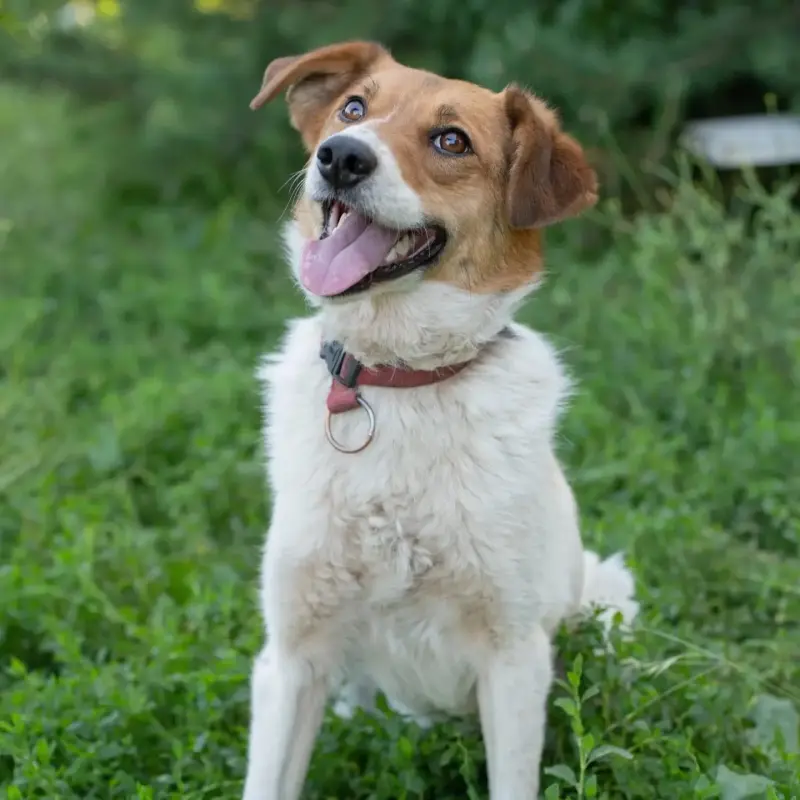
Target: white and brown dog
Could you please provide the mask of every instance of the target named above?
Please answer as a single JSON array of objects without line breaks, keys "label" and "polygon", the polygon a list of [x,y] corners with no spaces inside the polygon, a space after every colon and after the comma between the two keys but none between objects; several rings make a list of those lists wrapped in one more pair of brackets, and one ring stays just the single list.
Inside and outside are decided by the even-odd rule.
[{"label": "white and brown dog", "polygon": [[536,286],[542,270],[541,228],[582,211],[596,202],[596,178],[577,143],[561,131],[556,116],[541,100],[512,85],[500,93],[400,65],[378,44],[350,41],[270,63],[254,109],[286,90],[291,118],[310,154],[303,192],[286,235],[291,268],[317,313],[292,323],[282,349],[263,363],[267,449],[274,507],[263,562],[262,601],[269,643],[255,661],[252,679],[252,712],[245,800],[298,800],[327,700],[338,695],[337,712],[346,714],[383,692],[394,709],[425,722],[434,716],[479,713],[487,751],[491,800],[532,800],[537,797],[547,698],[552,679],[551,638],[559,623],[596,604],[619,609],[628,621],[636,614],[632,577],[618,557],[602,561],[582,548],[574,499],[554,453],[554,430],[569,387],[555,351],[540,335],[512,321],[515,310]]}]

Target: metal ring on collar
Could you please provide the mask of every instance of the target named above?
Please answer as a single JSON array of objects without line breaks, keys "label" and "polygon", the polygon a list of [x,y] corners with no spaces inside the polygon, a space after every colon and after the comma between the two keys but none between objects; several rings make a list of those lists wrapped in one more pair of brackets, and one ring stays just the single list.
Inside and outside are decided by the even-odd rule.
[{"label": "metal ring on collar", "polygon": [[362,451],[370,444],[374,437],[376,426],[376,421],[374,412],[370,405],[358,394],[356,398],[359,405],[366,413],[368,418],[369,426],[365,441],[360,445],[354,448],[347,448],[334,438],[332,431],[331,424],[332,413],[328,411],[325,422],[325,432],[328,442],[338,451],[345,454],[354,454]]}]

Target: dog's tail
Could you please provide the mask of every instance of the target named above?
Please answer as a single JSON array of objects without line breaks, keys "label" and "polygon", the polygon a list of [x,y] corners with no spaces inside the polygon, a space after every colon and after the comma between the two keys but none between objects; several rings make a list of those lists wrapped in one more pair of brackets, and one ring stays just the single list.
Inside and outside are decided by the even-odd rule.
[{"label": "dog's tail", "polygon": [[600,609],[598,617],[606,630],[610,628],[616,615],[621,614],[623,628],[628,628],[638,614],[639,604],[635,598],[635,588],[633,575],[624,562],[622,554],[618,553],[603,560],[595,553],[584,549],[584,572],[580,608],[581,614],[591,614]]}]

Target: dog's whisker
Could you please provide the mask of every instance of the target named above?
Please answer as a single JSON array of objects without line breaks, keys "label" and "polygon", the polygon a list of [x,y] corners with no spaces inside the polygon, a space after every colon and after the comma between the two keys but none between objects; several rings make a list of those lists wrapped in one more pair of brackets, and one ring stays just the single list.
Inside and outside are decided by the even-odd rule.
[{"label": "dog's whisker", "polygon": [[279,187],[278,191],[279,193],[289,184],[294,184],[298,179],[303,177],[305,173],[305,169],[301,169],[291,174],[283,184]]},{"label": "dog's whisker", "polygon": [[287,184],[291,184],[289,188],[289,197],[278,219],[281,222],[289,209],[296,205],[303,190],[304,184],[305,170],[300,170],[292,176],[285,182],[281,188],[285,188]]}]

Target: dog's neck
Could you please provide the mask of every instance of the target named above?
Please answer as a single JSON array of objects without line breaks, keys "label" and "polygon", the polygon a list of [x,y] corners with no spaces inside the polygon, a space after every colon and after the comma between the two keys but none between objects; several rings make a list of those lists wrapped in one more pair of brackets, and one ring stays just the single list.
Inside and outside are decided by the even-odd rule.
[{"label": "dog's neck", "polygon": [[402,364],[412,368],[427,370],[472,360],[490,342],[497,338],[510,323],[514,312],[529,291],[500,295],[471,294],[442,283],[430,281],[419,284],[412,291],[371,294],[345,302],[325,305],[320,311],[323,338],[341,342],[347,351],[365,365]]},{"label": "dog's neck", "polygon": [[[364,365],[402,364],[413,369],[427,370],[471,360],[510,323],[517,309],[534,288],[535,284],[509,292],[493,294],[472,293],[445,283],[410,276],[383,290],[371,291],[348,300],[320,305],[319,300],[306,295],[310,304],[318,309],[323,339],[339,341],[348,352]],[[299,287],[299,268],[304,241],[297,224],[292,222],[283,229],[286,254]]]}]

